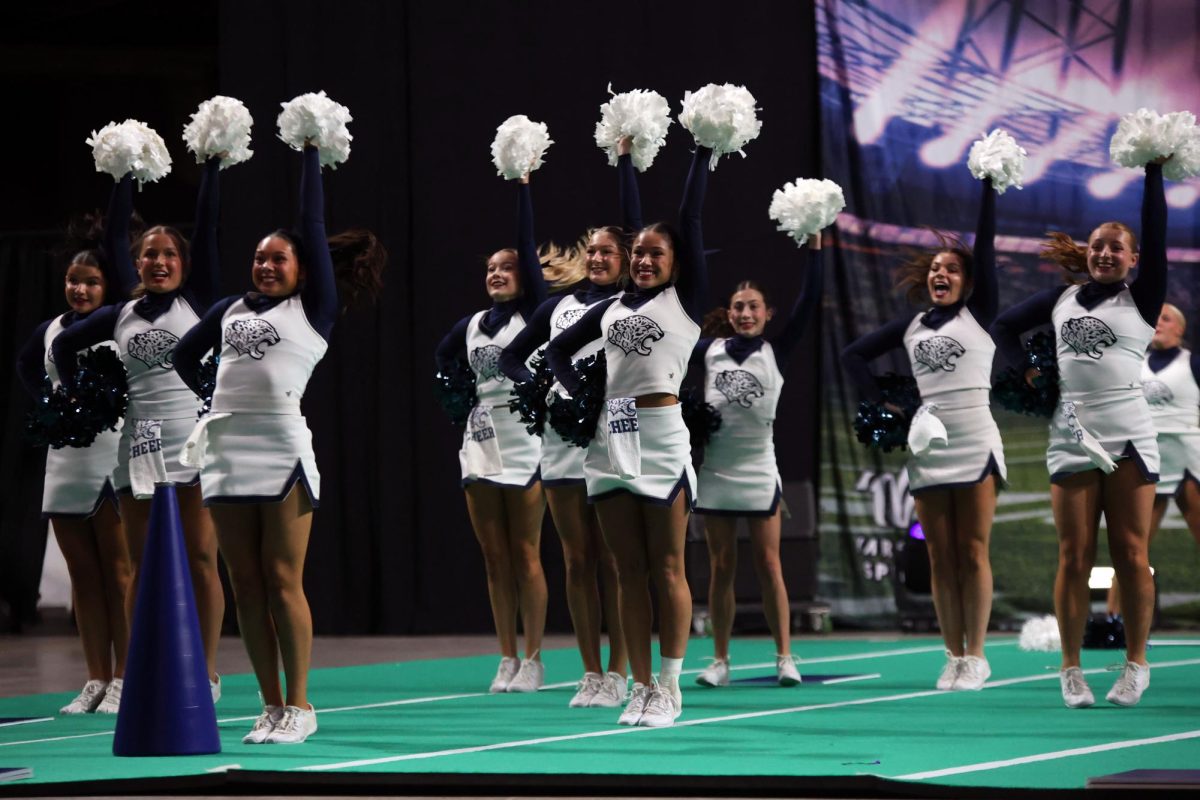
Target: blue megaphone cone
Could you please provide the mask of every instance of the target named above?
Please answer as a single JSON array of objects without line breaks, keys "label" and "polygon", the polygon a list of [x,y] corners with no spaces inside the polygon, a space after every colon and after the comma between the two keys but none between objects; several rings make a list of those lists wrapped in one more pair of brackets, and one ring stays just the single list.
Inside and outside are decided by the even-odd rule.
[{"label": "blue megaphone cone", "polygon": [[173,484],[159,484],[155,490],[140,571],[123,689],[116,725],[113,751],[116,756],[167,756],[219,753],[221,748],[196,609],[175,489]]}]

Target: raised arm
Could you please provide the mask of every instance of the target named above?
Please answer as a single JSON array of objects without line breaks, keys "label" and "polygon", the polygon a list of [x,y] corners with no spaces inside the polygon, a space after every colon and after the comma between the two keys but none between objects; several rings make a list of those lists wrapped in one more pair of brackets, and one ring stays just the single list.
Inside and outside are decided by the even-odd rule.
[{"label": "raised arm", "polygon": [[38,326],[22,348],[18,356],[16,367],[18,377],[28,393],[37,400],[41,395],[43,380],[46,374],[44,361],[45,353],[44,344],[45,332],[53,320],[48,320]]},{"label": "raised arm", "polygon": [[326,339],[330,337],[338,310],[337,284],[325,226],[324,199],[319,150],[312,145],[304,147],[300,187],[299,231],[307,260],[305,282],[300,295],[306,313],[315,330]]},{"label": "raised arm", "polygon": [[133,174],[127,174],[114,185],[110,198],[103,235],[103,246],[107,264],[102,269],[112,291],[106,298],[106,303],[128,299],[139,282],[139,277],[130,248],[130,222],[133,211]]},{"label": "raised arm", "polygon": [[998,310],[999,294],[994,243],[995,233],[995,191],[989,178],[983,182],[982,196],[973,249],[974,272],[972,294],[966,305],[979,324],[986,329],[995,318]]},{"label": "raised arm", "polygon": [[117,320],[121,309],[121,305],[108,305],[94,311],[85,319],[79,321],[64,330],[56,336],[52,344],[52,356],[62,384],[69,388],[73,386],[77,367],[76,352],[114,338]]},{"label": "raised arm", "polygon": [[894,349],[903,347],[903,336],[915,314],[908,314],[886,324],[882,327],[855,340],[842,351],[842,362],[843,368],[863,399],[879,400],[881,396],[878,386],[868,366],[870,361]]},{"label": "raised arm", "polygon": [[1137,279],[1130,288],[1130,292],[1140,313],[1149,325],[1155,326],[1166,296],[1167,288],[1167,269],[1166,238],[1167,212],[1161,163],[1146,164],[1142,207],[1141,244]]},{"label": "raised arm", "polygon": [[1031,329],[1051,322],[1054,305],[1068,286],[1060,286],[1040,291],[999,315],[991,325],[989,332],[996,345],[1005,364],[1018,367],[1024,362],[1024,350],[1020,338],[1023,333]]},{"label": "raised arm", "polygon": [[632,157],[628,152],[624,152],[618,157],[619,195],[623,229],[629,234],[634,234],[644,227],[639,188]]},{"label": "raised arm", "polygon": [[219,183],[220,157],[211,157],[204,163],[196,209],[195,224],[191,246],[191,270],[180,293],[198,315],[203,315],[217,298],[220,276],[220,261],[218,243],[220,188]]},{"label": "raised arm", "polygon": [[781,332],[769,340],[774,351],[777,363],[781,370],[805,332],[811,319],[816,315],[823,290],[823,279],[824,265],[820,258],[819,237],[816,247],[807,246],[802,257],[805,263],[805,284],[792,309]]},{"label": "raised arm", "polygon": [[685,378],[698,379],[702,379],[706,368],[705,361],[707,351],[714,341],[714,337],[702,337],[694,347],[689,359]]},{"label": "raised arm", "polygon": [[524,382],[532,379],[533,375],[525,363],[537,348],[549,341],[551,330],[550,322],[554,310],[563,298],[555,297],[547,300],[539,306],[525,326],[502,352],[499,362],[499,368],[504,375],[514,382]]},{"label": "raised arm", "polygon": [[174,349],[173,362],[176,373],[180,378],[197,396],[201,396],[199,372],[207,353],[220,346],[221,338],[222,319],[228,308],[241,297],[233,296],[216,302],[205,314],[202,319],[183,336]]},{"label": "raised arm", "polygon": [[518,182],[518,259],[520,279],[522,290],[519,309],[524,318],[528,319],[547,298],[548,291],[543,275],[534,235],[534,216],[530,189],[527,177]]},{"label": "raised arm", "polygon": [[603,335],[602,320],[604,313],[616,298],[597,303],[578,321],[553,339],[546,348],[546,360],[554,376],[570,393],[575,394],[581,388],[577,374],[573,366],[572,357],[577,351]]},{"label": "raised arm", "polygon": [[[680,231],[685,251],[682,255],[684,268],[680,271],[675,287],[685,309],[697,324],[702,321],[708,296],[708,278],[702,228],[702,209],[707,187],[711,149],[697,146],[688,176],[680,211]],[[678,263],[680,254],[676,254]]]},{"label": "raised arm", "polygon": [[458,321],[449,332],[439,343],[435,351],[435,361],[439,370],[444,372],[453,368],[456,361],[464,361],[466,357],[466,333],[472,317],[468,316]]}]

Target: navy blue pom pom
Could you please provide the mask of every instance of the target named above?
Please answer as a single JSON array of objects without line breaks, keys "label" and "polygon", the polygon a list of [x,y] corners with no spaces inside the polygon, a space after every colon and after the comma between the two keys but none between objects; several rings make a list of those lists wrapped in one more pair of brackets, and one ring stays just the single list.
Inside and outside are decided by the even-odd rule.
[{"label": "navy blue pom pom", "polygon": [[547,413],[547,395],[554,383],[554,377],[542,353],[537,353],[528,363],[533,376],[531,380],[514,383],[511,393],[512,397],[508,402],[508,408],[511,413],[517,414],[531,435],[543,436]]},{"label": "navy blue pom pom", "polygon": [[[910,420],[921,403],[916,381],[912,377],[889,373],[875,378],[882,396],[878,402],[861,401],[853,426],[858,440],[867,446],[889,452],[894,449],[906,449]],[[899,408],[902,413],[897,413],[888,406]]]},{"label": "navy blue pom pom", "polygon": [[461,362],[456,362],[449,370],[437,372],[435,387],[437,399],[455,425],[465,425],[471,410],[478,404],[476,389],[476,376],[470,368]]},{"label": "navy blue pom pom", "polygon": [[689,430],[691,445],[694,450],[707,446],[712,436],[721,428],[722,420],[720,411],[705,401],[702,394],[693,387],[687,387],[681,393],[680,399],[682,407],[681,411],[685,424]]},{"label": "navy blue pom pom", "polygon": [[219,360],[219,354],[210,354],[198,370],[198,375],[200,391],[199,396],[203,403],[197,416],[202,417],[211,411],[212,398],[215,390]]},{"label": "navy blue pom pom", "polygon": [[52,388],[48,377],[44,380],[42,396],[26,420],[27,437],[36,445],[48,444],[53,447],[88,447],[102,430],[116,430],[126,411],[128,398],[125,368],[114,350],[106,346],[98,346],[76,356],[78,365],[73,390],[69,392],[62,386]]},{"label": "navy blue pom pom", "polygon": [[570,398],[560,398],[548,406],[548,418],[552,429],[574,446],[586,448],[592,440],[602,411],[605,407],[605,395],[607,374],[605,354],[602,350],[592,356],[586,357],[574,363],[581,389]]},{"label": "navy blue pom pom", "polygon": [[[993,385],[992,399],[1007,410],[1028,415],[1048,418],[1053,416],[1059,404],[1059,377],[1054,337],[1050,334],[1040,331],[1025,343],[1025,359],[1019,369],[1010,367],[1004,370]],[[1041,375],[1034,379],[1034,386],[1030,386],[1024,377],[1030,367],[1039,370]]]}]

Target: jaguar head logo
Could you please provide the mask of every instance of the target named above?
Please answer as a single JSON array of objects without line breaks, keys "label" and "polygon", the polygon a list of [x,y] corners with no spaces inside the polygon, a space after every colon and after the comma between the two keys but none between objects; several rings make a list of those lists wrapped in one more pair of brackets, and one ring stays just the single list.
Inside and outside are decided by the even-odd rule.
[{"label": "jaguar head logo", "polygon": [[1157,407],[1162,407],[1171,403],[1174,399],[1173,393],[1167,384],[1158,380],[1149,380],[1143,382],[1143,393],[1149,405]]},{"label": "jaguar head logo", "polygon": [[468,359],[471,367],[482,381],[494,379],[501,381],[506,380],[499,369],[499,362],[502,352],[502,348],[496,345],[488,345],[472,349]]},{"label": "jaguar head logo", "polygon": [[555,322],[555,327],[560,330],[565,330],[573,325],[586,314],[588,309],[584,308],[577,308],[575,309],[568,309],[558,316]]},{"label": "jaguar head logo", "polygon": [[651,354],[651,344],[662,339],[665,334],[661,327],[651,318],[640,315],[633,315],[613,322],[609,327],[607,333],[607,341],[620,348],[628,355],[635,352],[640,355],[646,356]]},{"label": "jaguar head logo", "polygon": [[942,370],[947,372],[956,371],[956,360],[965,354],[965,348],[956,340],[947,336],[937,335],[921,341],[914,348],[913,359],[934,371]]},{"label": "jaguar head logo", "polygon": [[1059,337],[1076,353],[1094,359],[1100,359],[1103,355],[1103,349],[1115,345],[1117,341],[1116,335],[1107,324],[1098,318],[1090,316],[1069,319],[1062,324]]},{"label": "jaguar head logo", "polygon": [[262,319],[255,318],[235,320],[225,328],[224,341],[234,348],[239,355],[247,355],[256,360],[261,360],[264,356],[267,348],[280,342],[281,338],[271,323]]},{"label": "jaguar head logo", "polygon": [[765,396],[765,390],[755,375],[745,370],[725,370],[717,374],[714,380],[715,386],[727,399],[730,404],[735,403],[744,408],[750,408],[753,404],[754,399]]},{"label": "jaguar head logo", "polygon": [[151,329],[135,335],[129,340],[128,351],[131,356],[141,361],[149,367],[160,367],[166,370],[173,370],[173,351],[179,341],[178,337],[168,331],[160,329]]}]

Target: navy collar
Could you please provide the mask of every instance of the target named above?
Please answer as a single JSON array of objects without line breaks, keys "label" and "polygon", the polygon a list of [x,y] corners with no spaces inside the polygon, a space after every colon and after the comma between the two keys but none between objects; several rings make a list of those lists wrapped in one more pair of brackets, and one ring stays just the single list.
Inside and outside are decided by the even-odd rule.
[{"label": "navy collar", "polygon": [[149,322],[153,322],[168,311],[180,294],[181,290],[177,289],[164,293],[152,293],[148,292],[136,301],[134,307],[134,312]]},{"label": "navy collar", "polygon": [[289,295],[280,297],[273,297],[257,292],[248,292],[243,298],[245,305],[257,314],[261,314],[293,296],[297,295],[299,290]]},{"label": "navy collar", "polygon": [[762,348],[764,341],[762,335],[751,337],[736,335],[725,339],[724,345],[727,354],[731,356],[737,364],[741,365],[748,358]]},{"label": "navy collar", "polygon": [[921,321],[924,326],[936,330],[938,329],[957,316],[966,303],[961,299],[955,303],[948,306],[933,306],[921,317]]},{"label": "navy collar", "polygon": [[644,305],[672,286],[673,285],[669,282],[647,289],[635,288],[627,291],[621,296],[620,301],[623,305],[633,309],[637,309]]},{"label": "navy collar", "polygon": [[1123,282],[1110,283],[1106,284],[1091,280],[1082,285],[1076,296],[1076,300],[1087,310],[1092,310],[1103,301],[1115,296],[1127,288],[1127,284]]},{"label": "navy collar", "polygon": [[509,301],[495,302],[480,320],[479,325],[480,329],[487,337],[492,338],[505,327],[519,308],[520,300],[515,298]]},{"label": "navy collar", "polygon": [[574,296],[581,304],[589,305],[614,296],[621,291],[621,282],[619,281],[603,286],[597,285],[586,279],[572,292]]},{"label": "navy collar", "polygon": [[1148,354],[1147,362],[1152,372],[1157,373],[1169,365],[1181,354],[1181,347],[1174,347],[1165,349],[1151,349]]}]

